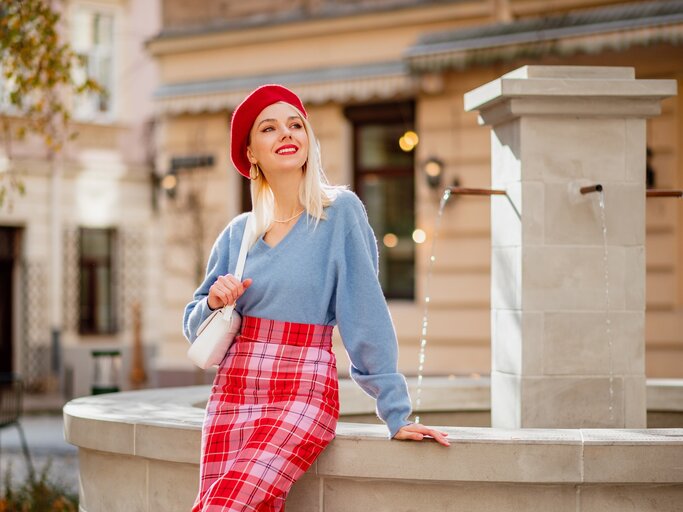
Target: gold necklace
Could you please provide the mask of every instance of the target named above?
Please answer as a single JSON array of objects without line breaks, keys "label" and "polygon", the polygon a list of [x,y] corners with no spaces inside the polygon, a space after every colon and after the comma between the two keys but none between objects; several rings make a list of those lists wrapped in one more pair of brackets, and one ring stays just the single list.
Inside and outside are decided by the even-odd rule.
[{"label": "gold necklace", "polygon": [[287,219],[283,220],[273,219],[273,222],[284,223],[288,222],[294,219],[302,214],[305,210],[305,208],[303,208],[303,209],[291,217]]}]

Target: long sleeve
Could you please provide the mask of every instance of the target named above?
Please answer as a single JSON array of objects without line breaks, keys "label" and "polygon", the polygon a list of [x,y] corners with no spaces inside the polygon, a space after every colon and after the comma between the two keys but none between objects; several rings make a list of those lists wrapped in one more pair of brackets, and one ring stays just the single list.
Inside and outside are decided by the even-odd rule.
[{"label": "long sleeve", "polygon": [[351,361],[351,377],[362,389],[376,400],[377,414],[386,423],[392,438],[402,426],[412,423],[407,419],[411,412],[410,398],[404,376],[397,370],[398,346],[395,331],[378,279],[378,263],[377,242],[359,200],[354,207],[354,219],[346,233],[343,244],[343,254],[339,255],[337,266],[336,307],[336,318],[342,339]]},{"label": "long sleeve", "polygon": [[208,297],[209,289],[220,275],[228,274],[229,262],[230,226],[219,235],[212,248],[208,262],[205,277],[203,281],[195,291],[192,300],[185,307],[183,319],[183,333],[190,343],[195,342],[197,329],[201,324],[212,312],[208,305]]}]

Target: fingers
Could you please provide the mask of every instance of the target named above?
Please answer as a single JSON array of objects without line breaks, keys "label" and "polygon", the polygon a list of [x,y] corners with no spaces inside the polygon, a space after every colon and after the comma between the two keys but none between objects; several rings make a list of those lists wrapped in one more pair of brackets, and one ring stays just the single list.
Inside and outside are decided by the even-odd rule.
[{"label": "fingers", "polygon": [[416,432],[411,432],[413,433],[408,433],[404,439],[411,440],[421,441],[424,437],[424,435]]},{"label": "fingers", "polygon": [[395,438],[401,440],[414,440],[418,441],[423,440],[425,436],[432,438],[440,444],[444,446],[451,446],[447,439],[448,433],[435,430],[420,424],[412,424],[402,427],[396,435]]},{"label": "fingers", "polygon": [[430,428],[429,435],[432,437],[440,444],[447,447],[451,445],[447,438],[448,434],[445,434],[441,432],[431,429]]},{"label": "fingers", "polygon": [[249,278],[242,282],[230,274],[219,276],[209,290],[208,304],[213,310],[224,306],[234,304],[237,300],[246,290],[252,284],[253,280]]}]

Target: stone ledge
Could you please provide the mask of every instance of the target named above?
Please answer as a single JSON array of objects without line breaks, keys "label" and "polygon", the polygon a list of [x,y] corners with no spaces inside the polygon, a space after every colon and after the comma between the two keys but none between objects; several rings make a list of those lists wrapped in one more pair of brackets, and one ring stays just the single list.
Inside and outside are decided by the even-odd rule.
[{"label": "stone ledge", "polygon": [[683,412],[683,380],[677,379],[647,379],[647,407],[648,411],[654,411]]},{"label": "stone ledge", "polygon": [[[388,441],[384,425],[356,424],[340,422],[336,438],[314,466],[316,476],[459,482],[466,481],[528,483],[683,482],[683,471],[675,461],[683,459],[683,429],[622,430],[616,429],[533,429],[515,430],[466,427],[443,427],[452,443],[450,450],[431,442],[421,443]],[[192,405],[205,402],[210,390],[208,386],[172,388],[101,395],[73,400],[64,407],[66,440],[80,448],[147,459],[197,465],[199,461],[203,410]],[[630,466],[624,461],[644,452],[652,463]],[[618,472],[604,472],[605,467],[624,468]],[[442,379],[438,384],[445,385],[448,379]]]},{"label": "stone ledge", "polygon": [[677,94],[677,84],[675,80],[658,80],[636,79],[632,68],[566,66],[524,66],[508,73],[469,92],[464,95],[464,107],[466,111],[489,108],[507,99],[532,98],[536,99],[561,97],[576,98],[600,98],[602,104],[607,103],[611,100],[623,98],[657,100]]}]

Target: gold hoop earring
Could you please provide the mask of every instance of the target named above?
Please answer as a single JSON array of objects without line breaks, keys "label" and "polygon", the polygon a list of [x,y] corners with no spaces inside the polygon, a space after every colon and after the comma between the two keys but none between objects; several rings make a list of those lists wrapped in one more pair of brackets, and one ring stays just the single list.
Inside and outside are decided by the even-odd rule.
[{"label": "gold hoop earring", "polygon": [[251,164],[250,173],[250,178],[251,180],[255,180],[259,179],[261,172],[259,167],[257,163],[253,163]]}]

